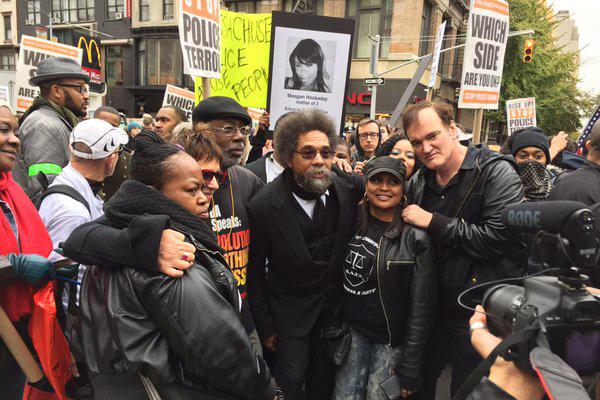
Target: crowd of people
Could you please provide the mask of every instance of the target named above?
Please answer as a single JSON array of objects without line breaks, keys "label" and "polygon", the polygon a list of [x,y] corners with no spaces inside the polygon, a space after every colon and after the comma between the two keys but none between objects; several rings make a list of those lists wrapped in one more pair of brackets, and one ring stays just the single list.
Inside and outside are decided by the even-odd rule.
[{"label": "crowd of people", "polygon": [[[76,63],[65,58],[49,58],[41,62],[30,84],[39,86],[40,94],[19,121],[8,104],[0,103],[0,255],[7,256],[10,274],[0,274],[0,305],[34,355],[39,352],[36,330],[29,327],[37,290],[48,285],[56,292],[56,318],[69,348],[68,385],[60,387],[50,378],[54,391],[75,399],[230,399],[383,400],[391,398],[383,382],[395,378],[399,397],[414,399],[435,399],[437,379],[449,363],[452,369],[451,391],[454,395],[499,340],[488,332],[482,308],[474,315],[456,302],[460,293],[473,286],[498,279],[520,277],[544,268],[531,254],[532,238],[504,226],[499,215],[510,204],[561,199],[579,201],[589,206],[600,202],[600,124],[595,125],[586,146],[587,158],[578,155],[562,132],[551,140],[536,126],[515,132],[503,146],[471,143],[447,105],[423,101],[404,109],[401,131],[374,119],[364,119],[341,137],[331,116],[313,109],[283,114],[270,135],[268,114],[264,114],[255,132],[249,113],[232,98],[210,96],[197,105],[189,122],[183,109],[165,105],[156,114],[124,125],[119,111],[105,105],[86,120],[88,77]],[[542,398],[544,391],[536,380],[504,360],[482,381],[473,398]],[[28,379],[8,348],[0,343],[0,387],[5,399],[41,399],[50,386]],[[291,65],[317,62],[299,51]],[[40,361],[44,372],[50,376],[59,368]],[[482,299],[468,299],[474,308]]]}]

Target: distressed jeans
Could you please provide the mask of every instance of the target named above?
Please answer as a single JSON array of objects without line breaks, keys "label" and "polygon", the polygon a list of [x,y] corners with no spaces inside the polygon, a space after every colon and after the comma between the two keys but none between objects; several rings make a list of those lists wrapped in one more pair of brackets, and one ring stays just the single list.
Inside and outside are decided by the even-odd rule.
[{"label": "distressed jeans", "polygon": [[389,400],[379,385],[383,381],[388,378],[394,373],[393,369],[400,357],[400,348],[392,348],[387,345],[375,343],[351,327],[352,335],[351,347],[347,359],[344,364],[337,368],[333,400]]}]

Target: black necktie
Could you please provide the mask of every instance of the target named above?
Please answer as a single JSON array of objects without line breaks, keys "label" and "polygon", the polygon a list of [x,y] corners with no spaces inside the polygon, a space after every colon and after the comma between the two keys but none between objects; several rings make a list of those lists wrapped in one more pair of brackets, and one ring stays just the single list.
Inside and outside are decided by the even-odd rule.
[{"label": "black necktie", "polygon": [[326,211],[326,207],[323,201],[321,196],[315,200],[316,202],[313,213],[313,221],[321,230],[325,229],[326,217],[327,212]]}]

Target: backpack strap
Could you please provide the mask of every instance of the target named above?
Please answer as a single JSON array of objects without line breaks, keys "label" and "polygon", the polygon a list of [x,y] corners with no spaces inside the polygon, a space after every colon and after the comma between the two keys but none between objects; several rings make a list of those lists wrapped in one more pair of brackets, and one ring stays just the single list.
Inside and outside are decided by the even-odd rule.
[{"label": "backpack strap", "polygon": [[66,185],[53,185],[48,187],[48,189],[42,193],[36,202],[36,208],[39,210],[44,199],[48,196],[52,194],[62,194],[72,198],[85,206],[88,212],[91,216],[91,210],[89,205],[85,198],[76,190],[70,186]]}]

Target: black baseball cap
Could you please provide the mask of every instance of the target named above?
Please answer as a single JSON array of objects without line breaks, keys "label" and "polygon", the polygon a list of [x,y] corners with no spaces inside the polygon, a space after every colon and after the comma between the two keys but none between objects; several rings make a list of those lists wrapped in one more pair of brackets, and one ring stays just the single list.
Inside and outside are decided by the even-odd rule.
[{"label": "black baseball cap", "polygon": [[365,165],[364,170],[364,175],[367,180],[379,173],[385,172],[389,173],[393,175],[403,182],[405,181],[406,177],[406,167],[402,160],[387,156],[381,156],[372,159]]},{"label": "black baseball cap", "polygon": [[199,122],[208,122],[215,119],[233,118],[242,120],[246,124],[248,125],[253,121],[244,107],[231,98],[222,96],[214,96],[203,100],[197,105],[192,114],[192,120],[194,125]]}]

